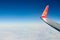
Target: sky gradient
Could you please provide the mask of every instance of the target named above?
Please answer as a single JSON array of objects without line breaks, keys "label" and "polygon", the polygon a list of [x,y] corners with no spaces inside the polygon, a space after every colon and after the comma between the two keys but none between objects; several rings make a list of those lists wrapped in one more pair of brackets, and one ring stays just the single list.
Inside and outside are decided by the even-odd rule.
[{"label": "sky gradient", "polygon": [[49,18],[54,21],[60,23],[60,1],[58,0],[0,0],[0,40],[60,40],[60,32],[59,32],[45,23],[40,19],[40,15],[41,16],[44,9],[45,9],[46,5],[50,5],[49,6],[48,18]]},{"label": "sky gradient", "polygon": [[[60,1],[59,0],[54,0],[52,1],[52,0],[0,0],[0,24],[5,26],[5,25],[14,25],[15,24],[17,27],[19,23],[20,25],[23,25],[24,24],[24,25],[27,25],[27,24],[39,24],[39,22],[41,22],[40,18],[39,18],[41,15],[46,5],[49,5],[49,12],[48,12],[48,17],[56,21],[59,21],[59,19],[58,19],[60,17],[60,5],[59,4],[60,4]],[[4,24],[6,24],[4,25]]]}]

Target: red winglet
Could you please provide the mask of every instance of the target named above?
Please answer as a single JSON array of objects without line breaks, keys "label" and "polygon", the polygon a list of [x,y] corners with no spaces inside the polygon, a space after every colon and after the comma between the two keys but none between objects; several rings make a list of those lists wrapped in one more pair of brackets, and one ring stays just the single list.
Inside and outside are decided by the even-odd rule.
[{"label": "red winglet", "polygon": [[43,12],[42,17],[42,18],[46,18],[47,16],[49,5],[48,4]]}]

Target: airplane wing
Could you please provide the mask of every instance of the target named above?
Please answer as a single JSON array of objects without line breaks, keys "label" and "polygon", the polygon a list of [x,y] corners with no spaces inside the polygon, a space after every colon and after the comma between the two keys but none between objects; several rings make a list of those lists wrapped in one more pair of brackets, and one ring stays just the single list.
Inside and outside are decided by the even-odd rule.
[{"label": "airplane wing", "polygon": [[42,16],[40,18],[46,23],[55,29],[59,31],[60,31],[60,24],[57,23],[47,18],[47,15],[49,6],[48,4],[43,12]]}]

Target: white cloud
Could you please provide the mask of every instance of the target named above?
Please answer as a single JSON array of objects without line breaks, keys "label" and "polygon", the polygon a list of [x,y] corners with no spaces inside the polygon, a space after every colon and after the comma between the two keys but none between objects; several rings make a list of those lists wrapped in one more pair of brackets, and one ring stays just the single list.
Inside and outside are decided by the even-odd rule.
[{"label": "white cloud", "polygon": [[0,40],[60,40],[60,32],[59,32],[54,29],[50,27],[46,24],[42,24],[44,23],[40,24],[42,23],[38,24],[37,24],[33,26],[29,27],[30,26],[18,27],[4,27],[0,28]]}]

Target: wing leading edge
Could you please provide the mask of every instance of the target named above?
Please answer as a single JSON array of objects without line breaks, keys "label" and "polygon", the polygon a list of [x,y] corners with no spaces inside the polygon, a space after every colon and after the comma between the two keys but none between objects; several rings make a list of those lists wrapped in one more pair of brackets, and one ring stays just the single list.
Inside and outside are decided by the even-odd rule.
[{"label": "wing leading edge", "polygon": [[59,31],[60,31],[60,24],[57,23],[47,18],[47,15],[49,6],[48,4],[43,12],[42,16],[41,17],[42,20],[49,25],[55,29]]}]

